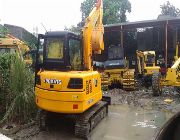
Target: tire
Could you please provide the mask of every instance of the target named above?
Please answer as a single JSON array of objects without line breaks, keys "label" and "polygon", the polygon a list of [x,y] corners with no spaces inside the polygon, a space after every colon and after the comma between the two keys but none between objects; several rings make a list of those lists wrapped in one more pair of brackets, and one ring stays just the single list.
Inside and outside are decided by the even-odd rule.
[{"label": "tire", "polygon": [[153,96],[158,96],[162,94],[162,88],[160,84],[160,73],[153,73],[152,78],[152,86]]},{"label": "tire", "polygon": [[144,76],[143,79],[144,84],[145,88],[148,88],[152,86],[152,76],[148,75],[146,76]]},{"label": "tire", "polygon": [[143,87],[143,82],[142,78],[140,79],[141,78],[137,78],[135,81],[135,90],[141,90]]}]

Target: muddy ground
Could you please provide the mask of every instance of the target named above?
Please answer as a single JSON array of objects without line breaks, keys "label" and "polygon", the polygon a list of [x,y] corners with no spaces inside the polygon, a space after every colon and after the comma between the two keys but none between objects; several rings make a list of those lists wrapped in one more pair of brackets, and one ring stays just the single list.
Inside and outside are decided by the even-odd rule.
[{"label": "muddy ground", "polygon": [[[121,89],[115,89],[107,91],[104,92],[104,95],[112,97],[111,98],[111,104],[114,105],[123,104],[127,104],[130,106],[146,108],[148,107],[151,108],[155,108],[160,109],[167,110],[171,112],[175,113],[178,111],[180,111],[180,93],[176,91],[173,87],[165,87],[161,96],[153,96],[152,90],[144,88],[144,89],[136,91],[125,91]],[[169,99],[172,101],[167,102],[164,100]]]},{"label": "muddy ground", "polygon": [[[174,114],[180,110],[180,94],[173,89],[175,88],[164,88],[162,96],[154,97],[152,94],[151,89],[144,89],[137,91],[126,91],[119,89],[115,89],[103,92],[105,93],[103,94],[111,97],[111,106],[109,106],[109,113],[108,117],[103,120],[95,129],[90,136],[89,139],[97,140],[100,139],[110,140],[117,139],[122,140],[120,139],[127,140],[138,140],[153,139],[153,138],[161,126]],[[10,135],[6,134],[9,138],[16,139],[48,140],[52,140],[56,139],[59,140],[70,139],[74,140],[79,138],[74,137],[73,132],[74,132],[73,123],[65,120],[55,120],[55,123],[49,127],[49,129],[45,131],[40,131],[36,122],[33,123],[14,133]],[[171,99],[167,102],[166,99]]]}]

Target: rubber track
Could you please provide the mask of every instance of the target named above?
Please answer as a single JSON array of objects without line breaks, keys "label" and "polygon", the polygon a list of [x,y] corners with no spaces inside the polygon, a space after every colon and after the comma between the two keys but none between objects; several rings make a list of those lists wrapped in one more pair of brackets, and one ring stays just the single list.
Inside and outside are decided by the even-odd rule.
[{"label": "rubber track", "polygon": [[[87,139],[90,133],[97,124],[107,115],[108,111],[108,103],[104,101],[100,101],[94,105],[86,111],[84,113],[75,115],[76,114],[66,115],[62,115],[65,117],[73,119],[75,122],[75,136]],[[47,112],[43,110],[40,110],[37,118],[39,122],[39,126],[40,130],[47,130],[48,128],[47,116]]]},{"label": "rubber track", "polygon": [[78,119],[76,120],[75,127],[75,135],[79,137],[86,138],[87,138],[90,133],[97,124],[107,115],[108,111],[108,107],[107,103],[108,102],[100,101],[97,103],[92,107],[85,112],[79,115],[78,114]]}]

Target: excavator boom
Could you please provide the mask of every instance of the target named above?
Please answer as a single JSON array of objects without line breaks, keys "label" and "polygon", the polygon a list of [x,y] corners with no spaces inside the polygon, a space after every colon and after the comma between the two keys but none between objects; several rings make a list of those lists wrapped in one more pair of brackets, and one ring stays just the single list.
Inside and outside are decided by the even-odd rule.
[{"label": "excavator boom", "polygon": [[103,39],[104,29],[102,21],[103,15],[103,5],[102,0],[98,0],[96,6],[97,7],[94,7],[92,11],[87,18],[86,21],[85,25],[82,31],[83,32],[83,36],[84,56],[84,61],[85,69],[88,70],[93,70],[92,65],[92,53],[99,54],[100,54],[103,49],[104,51],[104,44]]}]

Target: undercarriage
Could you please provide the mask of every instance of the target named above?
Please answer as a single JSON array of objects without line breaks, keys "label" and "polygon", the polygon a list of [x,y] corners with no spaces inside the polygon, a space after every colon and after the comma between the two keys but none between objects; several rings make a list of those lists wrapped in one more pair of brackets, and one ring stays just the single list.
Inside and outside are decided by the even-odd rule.
[{"label": "undercarriage", "polygon": [[[79,114],[59,114],[61,118],[66,119],[66,118],[69,119],[73,120],[74,124],[74,132],[75,136],[83,138],[87,138],[92,131],[101,120],[107,116],[108,112],[108,103],[104,101],[100,101],[97,103],[89,109],[83,113]],[[50,122],[51,122],[53,118],[48,116],[50,112],[44,110],[40,110],[39,113],[38,118],[39,128],[42,130],[48,130],[49,121]]]}]

